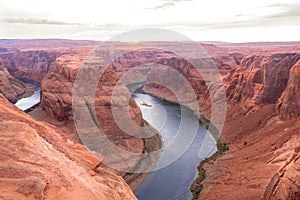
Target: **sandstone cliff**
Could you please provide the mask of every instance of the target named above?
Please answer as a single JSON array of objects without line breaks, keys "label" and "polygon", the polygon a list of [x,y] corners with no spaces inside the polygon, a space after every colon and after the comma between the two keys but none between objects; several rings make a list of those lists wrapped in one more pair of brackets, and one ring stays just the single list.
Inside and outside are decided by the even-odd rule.
[{"label": "sandstone cliff", "polygon": [[23,94],[25,93],[25,84],[20,81],[16,79],[12,76],[11,75],[3,64],[1,58],[0,60],[0,93],[2,93],[9,101],[14,102]]},{"label": "sandstone cliff", "polygon": [[275,200],[279,199],[284,200],[296,200],[300,199],[300,189],[299,185],[300,175],[299,170],[300,162],[299,164],[300,158],[300,141],[298,137],[298,141],[295,146],[295,150],[293,151],[291,155],[280,169],[276,172],[268,186],[267,190],[266,190],[264,198],[268,200]]},{"label": "sandstone cliff", "polygon": [[279,104],[279,108],[281,116],[285,118],[292,117],[294,117],[299,118],[300,114],[300,61],[298,61],[291,69],[290,71],[289,80],[286,88],[280,99]]},{"label": "sandstone cliff", "polygon": [[245,58],[241,61],[241,64],[231,71],[231,74],[224,80],[230,84],[228,84],[227,93],[228,97],[236,103],[240,103],[245,105],[254,104],[265,104],[276,103],[281,96],[287,85],[288,79],[289,81],[290,70],[295,63],[300,59],[300,55],[295,53],[276,54],[269,56],[249,56]]},{"label": "sandstone cliff", "polygon": [[0,162],[0,199],[79,199],[136,199],[129,187],[122,178],[115,175],[101,166],[101,156],[89,151],[83,146],[75,143],[70,140],[58,129],[48,124],[36,121],[26,114],[21,111],[11,104],[0,94],[0,125],[1,129],[0,136],[0,147],[1,151]]},{"label": "sandstone cliff", "polygon": [[[142,129],[139,129],[142,124],[142,117],[141,112],[136,104],[132,99],[129,90],[123,85],[118,83],[118,78],[115,72],[110,67],[105,71],[100,79],[95,91],[94,94],[90,85],[86,85],[91,79],[95,84],[99,80],[94,80],[98,71],[102,69],[102,61],[98,59],[94,58],[87,59],[91,52],[83,49],[71,52],[59,57],[51,66],[50,70],[43,80],[41,86],[41,108],[45,110],[51,115],[58,120],[73,123],[74,118],[79,119],[77,126],[77,131],[80,131],[80,138],[89,148],[106,155],[110,153],[105,148],[104,139],[96,138],[99,134],[99,131],[103,132],[115,145],[130,152],[136,153],[136,155],[140,155],[143,150],[143,142],[141,138],[132,136],[132,135],[139,136],[142,134]],[[80,90],[89,93],[76,99],[75,104],[79,110],[73,111],[74,102],[72,102],[73,97],[74,83],[79,70],[84,63],[90,67],[83,75],[88,77],[78,86]],[[126,161],[129,167],[133,167],[138,160],[133,158]],[[116,158],[111,151],[110,155],[105,157],[107,160]],[[112,94],[117,89],[116,99],[112,99]],[[95,105],[95,113],[91,107]],[[118,118],[119,123],[115,122]],[[118,161],[114,161],[116,165]]]},{"label": "sandstone cliff", "polygon": [[33,51],[29,50],[27,51],[18,50],[17,52],[13,52],[3,53],[0,54],[0,58],[2,59],[3,63],[11,74],[13,76],[17,78],[23,78],[31,80],[38,82],[40,82],[47,73],[49,71],[51,63],[54,62],[57,57],[61,54],[61,51],[49,51],[39,50]]},{"label": "sandstone cliff", "polygon": [[[300,176],[300,172],[299,168],[300,164],[299,162],[300,150],[300,132],[298,134],[298,142],[293,146],[294,150],[290,156],[280,169],[276,173],[269,184],[267,189],[265,193],[265,199],[300,199],[300,182],[299,184]],[[300,90],[300,60],[291,68],[290,77],[286,88],[282,95],[278,105],[279,110],[281,118],[285,119],[292,118],[300,118],[300,98],[299,94]],[[300,131],[298,124],[298,131]]]},{"label": "sandstone cliff", "polygon": [[226,87],[226,93],[229,101],[225,126],[222,133],[222,138],[230,144],[230,150],[222,157],[218,159],[211,165],[208,164],[204,166],[206,173],[206,178],[203,182],[204,186],[201,194],[201,198],[206,199],[217,199],[221,198],[226,199],[238,198],[249,199],[295,199],[299,198],[299,187],[297,182],[299,174],[297,159],[299,155],[299,141],[296,145],[297,138],[299,137],[299,125],[297,119],[299,116],[299,96],[297,93],[299,89],[299,63],[300,55],[297,53],[267,53],[264,55],[251,55],[243,58],[240,64],[233,68],[229,74],[224,80]]}]

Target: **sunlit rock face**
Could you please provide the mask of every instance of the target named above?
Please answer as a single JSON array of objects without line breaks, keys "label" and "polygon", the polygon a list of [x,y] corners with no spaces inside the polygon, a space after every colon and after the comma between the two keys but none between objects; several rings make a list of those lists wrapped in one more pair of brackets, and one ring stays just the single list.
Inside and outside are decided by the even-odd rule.
[{"label": "sunlit rock face", "polygon": [[275,54],[267,56],[249,56],[243,59],[240,65],[235,68],[231,73],[225,80],[230,83],[226,90],[228,97],[236,103],[251,104],[263,104],[276,103],[281,96],[287,85],[289,78],[290,74],[290,70],[300,58],[300,55],[295,53],[293,54],[288,53],[284,54]]},{"label": "sunlit rock face", "polygon": [[[95,138],[100,132],[104,133],[113,144],[126,151],[137,153],[135,159],[126,163],[132,167],[136,164],[144,146],[141,138],[134,136],[141,136],[142,115],[140,109],[133,100],[129,91],[125,86],[118,82],[118,77],[115,71],[108,67],[99,80],[92,80],[98,77],[95,75],[104,67],[102,59],[90,57],[90,51],[81,49],[61,56],[52,64],[50,70],[41,83],[41,108],[46,111],[52,116],[60,121],[73,122],[74,118],[78,119],[77,130],[80,137],[81,141],[91,149],[104,154],[108,152],[102,144],[104,140]],[[74,87],[75,81],[80,69],[84,64],[90,68],[83,75],[88,78],[77,86],[79,87]],[[79,97],[74,97],[74,88],[85,91],[91,94],[83,94]],[[94,88],[94,92],[90,93],[93,89],[90,85],[84,85],[91,81],[95,83]],[[124,126],[120,128],[116,121],[117,117],[121,121]],[[117,87],[118,91],[114,97],[113,92]],[[72,107],[75,103],[77,109],[75,112]],[[116,158],[112,154],[105,158]],[[120,165],[125,164],[121,162]]]},{"label": "sunlit rock face", "polygon": [[93,153],[83,146],[68,139],[60,130],[55,127],[45,123],[39,122],[22,112],[0,95],[0,125],[1,129],[0,138],[0,147],[1,151],[0,160],[0,199],[7,199],[96,199],[136,199],[129,187],[122,178],[114,174],[101,166],[102,159],[101,155]]}]

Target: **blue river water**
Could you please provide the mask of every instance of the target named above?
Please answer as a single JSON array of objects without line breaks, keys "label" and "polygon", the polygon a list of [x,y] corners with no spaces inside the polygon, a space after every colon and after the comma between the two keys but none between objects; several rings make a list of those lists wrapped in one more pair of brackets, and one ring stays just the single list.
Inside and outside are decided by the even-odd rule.
[{"label": "blue river water", "polygon": [[37,104],[40,102],[40,89],[38,89],[34,91],[34,94],[29,97],[23,98],[16,102],[15,105],[16,106],[22,110],[24,111],[24,110],[28,109]]},{"label": "blue river water", "polygon": [[[200,161],[212,155],[217,150],[215,142],[205,128],[199,124],[198,119],[191,111],[185,108],[181,109],[179,105],[168,103],[146,94],[134,93],[133,98],[137,103],[141,109],[144,119],[148,121],[159,133],[162,139],[163,143],[162,151],[177,137],[180,131],[187,136],[182,138],[182,144],[190,140],[191,135],[195,135],[190,145],[177,160],[166,167],[154,171],[149,174],[145,180],[134,192],[136,196],[139,200],[179,200],[192,199],[192,195],[189,188],[197,173],[197,166],[199,165]],[[160,156],[157,162],[157,166],[164,162],[164,159],[168,158],[168,154],[179,153],[175,151],[166,151],[164,156]],[[196,134],[190,133],[195,131],[192,124],[198,124],[197,132]],[[147,106],[148,104],[152,106]]]}]

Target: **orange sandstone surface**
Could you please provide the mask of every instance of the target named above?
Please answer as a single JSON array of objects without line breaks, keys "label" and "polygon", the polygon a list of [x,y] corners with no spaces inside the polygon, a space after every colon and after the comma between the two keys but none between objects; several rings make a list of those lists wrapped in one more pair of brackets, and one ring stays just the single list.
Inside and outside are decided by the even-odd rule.
[{"label": "orange sandstone surface", "polygon": [[109,171],[101,166],[101,156],[88,150],[84,146],[74,142],[69,139],[57,128],[49,124],[37,121],[20,110],[10,103],[0,94],[0,144],[1,153],[0,158],[0,199],[88,199],[136,199],[129,187],[122,178]]}]

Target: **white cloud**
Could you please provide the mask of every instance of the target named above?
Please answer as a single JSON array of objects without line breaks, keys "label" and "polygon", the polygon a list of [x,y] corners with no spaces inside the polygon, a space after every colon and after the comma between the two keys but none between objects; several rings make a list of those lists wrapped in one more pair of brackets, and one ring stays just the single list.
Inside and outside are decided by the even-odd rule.
[{"label": "white cloud", "polygon": [[[158,28],[166,28],[186,34],[195,40],[251,41],[266,40],[299,40],[299,34],[300,18],[298,14],[300,10],[300,0],[286,0],[283,5],[282,0],[229,0],[225,1],[221,0],[114,0],[88,0],[82,1],[42,0],[0,0],[0,37],[5,38],[47,38],[52,37],[77,39],[81,38],[88,39],[103,39],[124,31],[147,27]],[[29,31],[23,30],[25,26]],[[281,34],[276,35],[274,31]],[[293,33],[289,31],[298,31]]]}]

